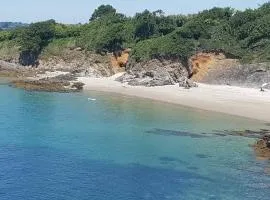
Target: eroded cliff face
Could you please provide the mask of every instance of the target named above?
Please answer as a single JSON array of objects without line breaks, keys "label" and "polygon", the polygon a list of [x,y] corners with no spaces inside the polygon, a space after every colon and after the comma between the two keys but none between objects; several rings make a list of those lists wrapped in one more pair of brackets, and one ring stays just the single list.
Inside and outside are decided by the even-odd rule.
[{"label": "eroded cliff face", "polygon": [[192,80],[199,82],[203,80],[213,69],[218,67],[221,63],[219,63],[223,61],[227,58],[222,54],[208,53],[198,53],[190,58],[189,60],[189,64],[192,72]]},{"label": "eroded cliff face", "polygon": [[[38,57],[28,57],[27,58],[28,54],[24,57],[15,56],[7,60],[3,59],[1,64],[6,69],[8,68],[13,69],[15,64],[17,68],[26,69],[31,69],[29,68],[38,69],[44,71],[48,70],[49,71],[64,71],[71,72],[80,76],[102,77],[106,77],[114,75],[116,73],[125,71],[125,67],[128,61],[129,55],[130,50],[126,50],[118,52],[113,53],[109,53],[105,55],[102,55],[91,52],[85,51],[80,48],[70,49],[72,48],[64,48],[55,53],[51,52],[46,54],[41,53]],[[20,63],[23,62],[23,65]]]},{"label": "eroded cliff face", "polygon": [[190,63],[192,67],[192,80],[203,83],[214,84],[231,85],[249,87],[258,87],[265,83],[270,82],[270,63],[243,64],[237,59],[233,59],[227,58],[224,54],[220,53],[200,53],[190,58]]},{"label": "eroded cliff face", "polygon": [[41,69],[54,70],[67,71],[75,73],[80,76],[103,77],[107,77],[112,75],[116,73],[118,69],[119,68],[113,68],[111,64],[111,60],[110,60],[112,55],[101,55],[89,52],[83,51],[80,49],[76,49],[72,50],[66,50],[65,52],[65,56],[54,56],[47,58],[40,57],[39,62],[39,66],[37,67]]},{"label": "eroded cliff face", "polygon": [[269,83],[270,81],[270,63],[243,64],[238,63],[234,65],[229,65],[225,67],[221,66],[218,71],[218,69],[214,70],[205,77],[203,78],[201,82],[211,84],[224,84],[237,86],[250,87],[259,87],[264,83]]},{"label": "eroded cliff face", "polygon": [[112,53],[114,54],[110,56],[111,58],[111,66],[118,71],[125,71],[125,68],[129,60],[129,56],[131,51],[131,49],[125,49],[125,50]]},{"label": "eroded cliff face", "polygon": [[192,80],[199,82],[204,82],[208,79],[211,79],[211,75],[217,71],[221,71],[229,67],[233,67],[239,65],[239,60],[226,58],[226,56],[222,53],[198,53],[190,58],[189,61],[190,66],[191,64],[192,74]]}]

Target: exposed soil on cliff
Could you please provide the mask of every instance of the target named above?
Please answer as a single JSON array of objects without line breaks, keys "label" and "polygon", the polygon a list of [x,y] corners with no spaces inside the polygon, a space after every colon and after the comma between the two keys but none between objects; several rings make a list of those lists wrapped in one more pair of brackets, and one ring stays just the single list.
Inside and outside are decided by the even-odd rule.
[{"label": "exposed soil on cliff", "polygon": [[217,71],[221,71],[225,68],[238,65],[239,61],[235,59],[228,59],[224,54],[220,53],[198,53],[198,54],[191,57],[190,59],[190,63],[192,67],[192,80],[196,81],[197,82],[204,82],[208,79],[211,79],[212,74],[216,72]]},{"label": "exposed soil on cliff", "polygon": [[131,49],[125,49],[125,50],[117,52],[114,53],[111,57],[111,66],[113,67],[114,71],[121,72],[125,71],[125,68],[128,62]]},{"label": "exposed soil on cliff", "polygon": [[193,74],[192,78],[193,80],[198,82],[203,78],[205,77],[208,72],[208,70],[212,67],[214,60],[213,55],[209,54],[198,54],[192,57],[191,57],[190,61],[192,68],[192,74]]},{"label": "exposed soil on cliff", "polygon": [[237,59],[227,58],[224,54],[220,53],[199,53],[191,57],[189,61],[192,70],[192,80],[197,82],[209,84],[226,85],[231,85],[245,87],[253,87],[258,88],[264,83],[270,83],[270,63],[243,64]]}]

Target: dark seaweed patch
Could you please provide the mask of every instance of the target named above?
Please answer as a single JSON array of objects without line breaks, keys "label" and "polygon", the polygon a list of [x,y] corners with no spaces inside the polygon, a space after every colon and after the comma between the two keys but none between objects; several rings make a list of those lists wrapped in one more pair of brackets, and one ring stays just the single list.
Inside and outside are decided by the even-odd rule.
[{"label": "dark seaweed patch", "polygon": [[167,162],[173,162],[178,160],[176,158],[168,157],[160,157],[159,160]]},{"label": "dark seaweed patch", "polygon": [[198,158],[202,158],[203,159],[211,157],[204,154],[196,154],[195,156]]},{"label": "dark seaweed patch", "polygon": [[192,170],[199,170],[199,168],[194,166],[190,166],[188,167],[187,168],[187,169]]},{"label": "dark seaweed patch", "polygon": [[270,134],[270,130],[266,129],[261,129],[257,131],[249,130],[243,130],[239,131],[235,130],[215,130],[213,131],[213,135],[225,137],[223,136],[242,136],[250,138],[259,138],[264,135],[269,134]]},{"label": "dark seaweed patch", "polygon": [[179,136],[195,138],[202,138],[207,137],[207,136],[200,134],[192,133],[183,131],[179,131],[163,129],[156,129],[158,128],[155,129],[146,131],[146,133],[158,135],[169,136]]},{"label": "dark seaweed patch", "polygon": [[176,158],[170,157],[159,157],[159,161],[160,160],[162,164],[167,164],[171,162],[176,162],[180,164],[186,165],[187,163],[186,162]]},{"label": "dark seaweed patch", "polygon": [[228,135],[224,133],[223,133],[213,133],[217,136],[219,136],[224,137]]}]

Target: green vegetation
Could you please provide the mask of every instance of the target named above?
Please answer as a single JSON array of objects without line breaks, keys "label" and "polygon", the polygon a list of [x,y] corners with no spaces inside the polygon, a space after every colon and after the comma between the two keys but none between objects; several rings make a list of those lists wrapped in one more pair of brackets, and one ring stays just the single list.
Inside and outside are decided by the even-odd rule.
[{"label": "green vegetation", "polygon": [[76,47],[76,38],[74,37],[69,37],[67,38],[55,39],[50,42],[42,51],[40,55],[42,58],[47,60],[52,57],[58,57],[65,58],[67,54],[67,50],[70,49],[75,49]]},{"label": "green vegetation", "polygon": [[19,46],[17,46],[16,42],[12,40],[8,40],[6,41],[0,42],[0,58],[1,60],[12,61],[17,58],[19,57]]},{"label": "green vegetation", "polygon": [[101,54],[117,51],[126,48],[132,48],[132,57],[137,60],[147,60],[153,58],[179,58],[185,61],[193,54],[200,51],[219,51],[223,52],[227,55],[241,59],[246,62],[257,62],[270,61],[270,2],[261,6],[257,9],[248,9],[244,11],[237,11],[231,8],[214,8],[209,10],[205,10],[197,14],[185,16],[183,15],[173,15],[167,16],[160,10],[153,12],[146,10],[141,13],[137,13],[134,17],[129,17],[117,12],[111,5],[103,5],[96,9],[89,20],[89,23],[82,25],[67,25],[59,24],[52,20],[31,24],[29,26],[10,30],[0,31],[0,49],[1,59],[3,53],[8,54],[9,45],[14,45],[10,48],[14,55],[16,49],[19,54],[21,64],[26,65],[34,64],[40,54],[44,56],[61,56],[65,48],[73,48],[80,47],[88,51],[94,51]]},{"label": "green vegetation", "polygon": [[20,22],[0,22],[0,31],[1,29],[4,30],[13,29],[15,28],[27,26],[27,24],[24,24]]}]

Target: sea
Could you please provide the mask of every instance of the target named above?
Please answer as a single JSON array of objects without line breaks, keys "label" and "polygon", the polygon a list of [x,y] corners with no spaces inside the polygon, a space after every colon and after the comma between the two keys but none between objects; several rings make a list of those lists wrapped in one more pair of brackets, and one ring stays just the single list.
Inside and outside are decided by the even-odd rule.
[{"label": "sea", "polygon": [[257,159],[251,145],[255,143],[256,139],[252,137],[246,137],[227,134],[234,131],[270,129],[264,122],[217,113],[116,94],[91,91],[79,93],[52,93],[28,91],[14,88],[5,83],[0,83],[0,200],[270,200],[270,177],[269,173],[270,162]]}]

